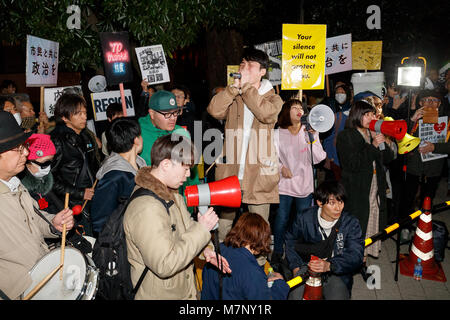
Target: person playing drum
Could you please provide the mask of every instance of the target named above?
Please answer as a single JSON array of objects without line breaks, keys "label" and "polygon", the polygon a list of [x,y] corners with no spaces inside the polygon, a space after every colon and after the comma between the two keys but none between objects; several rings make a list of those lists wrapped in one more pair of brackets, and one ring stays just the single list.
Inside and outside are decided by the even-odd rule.
[{"label": "person playing drum", "polygon": [[[0,211],[0,299],[19,299],[22,293],[29,288],[32,282],[29,272],[37,261],[49,251],[44,238],[58,237],[58,231],[62,232],[64,223],[67,231],[73,228],[74,222],[71,209],[67,208],[54,215],[38,210],[39,206],[16,176],[24,169],[29,152],[25,142],[32,133],[24,133],[10,113],[0,111]],[[36,211],[40,212],[48,221],[38,215]]]}]

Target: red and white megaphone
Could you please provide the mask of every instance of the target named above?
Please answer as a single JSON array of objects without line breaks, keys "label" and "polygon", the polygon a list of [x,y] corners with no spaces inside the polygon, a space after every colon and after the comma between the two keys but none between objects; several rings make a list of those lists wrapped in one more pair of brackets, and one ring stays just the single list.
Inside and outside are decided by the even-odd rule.
[{"label": "red and white megaphone", "polygon": [[[187,201],[187,206],[198,206],[200,214],[204,214],[207,210],[209,206],[220,206],[238,208],[241,206],[241,190],[239,181],[237,176],[231,176],[214,182],[196,185],[187,186],[185,190],[185,194]],[[218,228],[217,224],[214,229]]]},{"label": "red and white megaphone", "polygon": [[[389,136],[393,137],[397,140],[401,140],[406,135],[407,131],[407,124],[405,120],[383,121],[385,120],[371,120],[369,127],[370,130],[378,133],[382,133]],[[384,143],[379,146],[380,150],[384,150]]]}]

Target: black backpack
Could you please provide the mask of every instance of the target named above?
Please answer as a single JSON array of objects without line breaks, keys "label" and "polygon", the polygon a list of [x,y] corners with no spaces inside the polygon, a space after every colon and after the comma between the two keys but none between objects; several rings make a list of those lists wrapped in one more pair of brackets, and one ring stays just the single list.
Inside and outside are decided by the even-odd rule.
[{"label": "black backpack", "polygon": [[432,222],[433,241],[434,251],[434,257],[437,262],[442,262],[445,257],[445,250],[448,248],[449,232],[445,223],[445,222],[434,220]]},{"label": "black backpack", "polygon": [[123,224],[123,220],[124,214],[129,204],[133,200],[138,197],[146,195],[152,196],[162,202],[169,215],[169,208],[174,201],[168,203],[159,197],[150,190],[142,188],[138,188],[127,201],[123,201],[113,212],[107,221],[99,235],[94,245],[92,257],[96,266],[99,270],[99,283],[96,298],[106,300],[133,300],[145,276],[148,271],[148,267],[145,268],[135,288],[133,288],[130,273],[130,265],[127,258],[127,249]]}]

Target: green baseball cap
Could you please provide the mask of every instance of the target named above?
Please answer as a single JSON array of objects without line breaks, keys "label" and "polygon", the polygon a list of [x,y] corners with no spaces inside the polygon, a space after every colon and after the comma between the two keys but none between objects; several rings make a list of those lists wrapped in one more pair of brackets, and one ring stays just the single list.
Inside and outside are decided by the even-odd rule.
[{"label": "green baseball cap", "polygon": [[149,109],[152,109],[158,111],[167,111],[177,109],[176,98],[174,94],[168,91],[163,90],[159,90],[152,95],[149,102]]}]

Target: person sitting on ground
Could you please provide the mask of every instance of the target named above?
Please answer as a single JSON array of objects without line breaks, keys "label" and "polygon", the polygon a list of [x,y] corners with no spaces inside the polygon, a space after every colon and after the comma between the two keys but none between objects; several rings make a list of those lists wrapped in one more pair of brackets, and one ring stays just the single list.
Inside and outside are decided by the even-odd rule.
[{"label": "person sitting on ground", "polygon": [[[198,222],[193,220],[182,197],[178,192],[179,188],[190,174],[190,168],[194,161],[192,144],[189,138],[173,134],[160,137],[154,143],[151,150],[152,165],[139,169],[135,178],[136,184],[134,192],[139,188],[144,188],[153,192],[153,196],[142,196],[132,200],[128,206],[124,216],[123,224],[127,246],[128,260],[131,266],[131,279],[134,288],[146,268],[148,270],[135,296],[135,300],[149,299],[194,300],[197,296],[197,292],[193,270],[193,259],[198,255],[217,266],[216,254],[210,241],[211,237],[211,231],[218,222],[218,217],[211,206],[203,216],[199,213],[197,217]],[[224,267],[224,272],[231,272],[227,261],[218,254],[218,260]]]},{"label": "person sitting on ground", "polygon": [[[290,289],[280,273],[274,273],[270,278],[265,274],[264,270],[258,263],[255,256],[270,253],[270,226],[259,214],[253,213],[244,213],[238,220],[235,225],[226,236],[224,242],[220,244],[220,252],[227,260],[233,272],[223,276],[223,300],[285,300]],[[219,300],[219,270],[211,265],[206,265],[203,270],[202,275],[202,300]]]},{"label": "person sitting on ground", "polygon": [[[293,271],[294,276],[304,276],[308,270],[322,275],[323,295],[325,300],[341,300],[350,298],[353,281],[353,273],[360,268],[363,262],[363,256],[364,248],[361,228],[358,219],[343,210],[346,197],[343,185],[335,181],[326,181],[319,185],[314,195],[317,205],[303,211],[301,215],[297,215],[295,220],[286,233],[286,257],[290,267]],[[305,285],[294,288],[289,295],[289,300],[302,300]],[[319,260],[310,260],[311,255],[317,256]]]},{"label": "person sitting on ground", "polygon": [[110,141],[109,146],[111,153],[103,162],[96,175],[96,179],[99,181],[91,205],[91,214],[94,236],[97,237],[98,233],[102,231],[104,225],[109,217],[122,201],[126,201],[130,196],[135,186],[135,176],[138,170],[146,165],[145,160],[138,155],[142,150],[143,143],[139,124],[134,120],[126,118],[117,118],[112,122],[110,127],[106,133],[107,140]]}]

